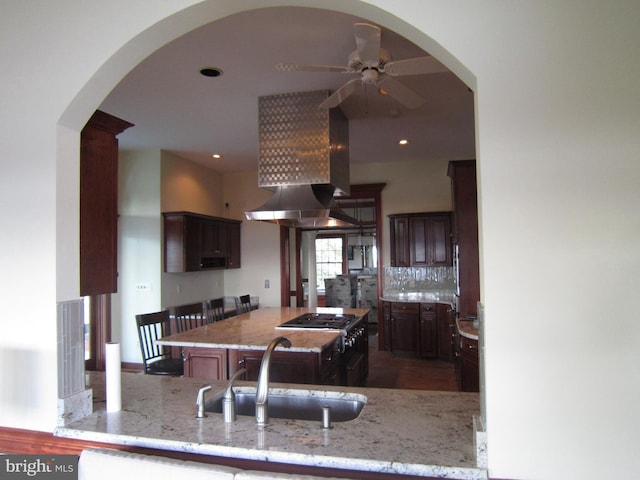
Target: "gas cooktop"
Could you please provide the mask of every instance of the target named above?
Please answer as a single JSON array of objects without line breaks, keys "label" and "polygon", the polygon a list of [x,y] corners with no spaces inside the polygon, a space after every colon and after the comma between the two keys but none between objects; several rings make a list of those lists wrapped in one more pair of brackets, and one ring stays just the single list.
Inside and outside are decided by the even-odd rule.
[{"label": "gas cooktop", "polygon": [[278,326],[277,328],[332,329],[343,330],[348,328],[350,324],[354,322],[356,316],[352,314],[309,313],[306,313],[288,321]]}]

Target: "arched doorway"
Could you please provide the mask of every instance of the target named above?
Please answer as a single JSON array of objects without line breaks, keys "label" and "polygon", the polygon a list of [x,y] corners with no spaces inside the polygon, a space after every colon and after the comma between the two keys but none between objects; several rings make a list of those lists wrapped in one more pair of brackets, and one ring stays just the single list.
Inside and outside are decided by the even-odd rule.
[{"label": "arched doorway", "polygon": [[[113,80],[112,87],[117,81],[119,76],[122,77],[124,72],[136,65],[134,60],[130,60],[134,53],[140,55],[143,51],[148,53],[161,46],[167,41],[172,40],[178,31],[186,32],[197,26],[206,24],[221,18],[221,14],[217,8],[219,2],[209,1],[186,9],[167,18],[159,24],[127,44],[107,63],[102,66],[96,78],[103,76]],[[61,119],[61,124],[77,129],[82,122],[83,115],[87,118],[92,112],[91,108],[95,105],[107,89],[103,84],[99,85],[92,80],[83,89],[69,107]],[[388,14],[368,6],[363,6],[356,2],[347,5],[349,9],[345,8],[341,10],[359,14],[382,24],[391,18]],[[154,40],[152,48],[147,44],[142,45],[151,30],[159,36]],[[432,44],[432,51],[442,51],[441,47],[426,36],[422,39],[424,44]],[[204,16],[195,21],[189,14],[196,11],[207,11],[209,16]],[[169,25],[174,29],[170,33],[163,29]],[[396,30],[401,31],[395,18],[394,22]],[[403,25],[410,31],[410,27],[407,23]],[[64,152],[70,154],[69,158],[74,158],[69,152]],[[202,18],[208,19],[204,22]]]}]

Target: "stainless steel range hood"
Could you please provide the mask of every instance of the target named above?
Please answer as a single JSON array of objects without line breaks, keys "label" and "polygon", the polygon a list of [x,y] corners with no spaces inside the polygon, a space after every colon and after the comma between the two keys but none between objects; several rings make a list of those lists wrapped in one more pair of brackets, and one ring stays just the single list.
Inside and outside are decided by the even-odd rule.
[{"label": "stainless steel range hood", "polygon": [[302,185],[298,186],[283,186],[278,188],[270,199],[260,207],[244,214],[247,219],[266,221],[289,227],[323,228],[352,226],[356,221],[337,206],[333,198],[334,187],[327,185]]},{"label": "stainless steel range hood", "polygon": [[357,221],[344,212],[335,204],[334,195],[349,195],[348,121],[339,108],[326,110],[317,107],[330,95],[328,90],[259,97],[259,159],[258,186],[274,191],[274,195],[263,205],[244,214],[247,219],[265,221],[287,226],[318,228],[342,226],[352,226]]}]

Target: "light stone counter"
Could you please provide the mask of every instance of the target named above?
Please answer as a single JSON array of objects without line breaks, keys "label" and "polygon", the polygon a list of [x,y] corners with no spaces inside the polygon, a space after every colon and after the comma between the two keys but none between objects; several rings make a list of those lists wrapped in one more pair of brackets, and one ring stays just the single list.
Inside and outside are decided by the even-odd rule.
[{"label": "light stone counter", "polygon": [[[92,374],[94,393],[94,413],[65,427],[57,427],[56,436],[118,444],[244,459],[354,470],[465,479],[487,479],[487,470],[476,467],[473,443],[473,416],[479,414],[479,394],[345,387],[273,385],[297,388],[361,393],[367,397],[367,403],[359,417],[349,422],[334,422],[332,430],[323,430],[318,422],[270,419],[270,425],[261,430],[256,426],[254,417],[241,416],[233,423],[225,425],[221,414],[209,413],[207,418],[195,419],[195,400],[199,388],[210,383],[213,387],[207,398],[224,388],[224,383],[211,383],[189,378],[172,378],[139,374],[122,374],[122,411],[106,414],[104,400],[104,375]],[[255,384],[250,382],[238,382],[238,386]]]},{"label": "light stone counter", "polygon": [[201,347],[235,349],[251,349],[264,350],[275,337],[283,335],[289,339],[292,345],[286,351],[311,352],[321,352],[323,348],[337,339],[339,332],[335,331],[320,331],[316,329],[299,330],[295,329],[276,329],[281,324],[307,312],[330,313],[346,313],[355,315],[359,318],[367,314],[370,309],[316,308],[288,307],[279,308],[261,308],[250,312],[208,325],[165,337],[157,343],[167,345],[187,347]]},{"label": "light stone counter", "polygon": [[474,325],[472,320],[468,320],[460,318],[455,320],[456,322],[459,334],[465,337],[474,340],[479,340],[478,333],[478,327]]}]

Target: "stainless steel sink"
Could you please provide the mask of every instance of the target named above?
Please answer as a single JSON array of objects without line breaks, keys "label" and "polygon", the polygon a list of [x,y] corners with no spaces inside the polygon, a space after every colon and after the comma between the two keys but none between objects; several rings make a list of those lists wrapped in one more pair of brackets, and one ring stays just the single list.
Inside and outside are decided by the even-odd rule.
[{"label": "stainless steel sink", "polygon": [[[344,422],[356,419],[364,407],[367,400],[365,395],[332,391],[277,388],[270,388],[268,399],[268,417],[273,418],[278,418],[296,420],[322,421],[324,405],[330,407],[330,422]],[[256,388],[249,386],[234,387],[235,397],[235,413],[238,415],[255,416],[255,400]],[[206,402],[205,411],[213,413],[222,413],[222,404],[223,392],[219,392]]]}]

